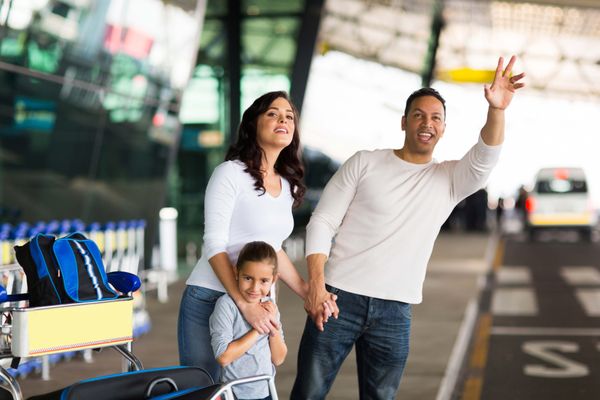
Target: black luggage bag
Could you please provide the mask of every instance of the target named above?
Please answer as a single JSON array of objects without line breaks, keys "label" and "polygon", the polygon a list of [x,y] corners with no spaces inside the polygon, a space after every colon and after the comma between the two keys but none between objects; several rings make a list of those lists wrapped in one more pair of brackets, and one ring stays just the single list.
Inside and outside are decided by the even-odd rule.
[{"label": "black luggage bag", "polygon": [[[204,388],[207,393],[213,392],[220,386],[215,384],[210,376],[204,369],[197,367],[187,367],[175,366],[115,374],[88,379],[81,381],[62,389],[46,394],[30,397],[30,400],[137,400],[160,398],[173,392],[192,390],[199,394]],[[195,397],[199,400],[203,397]]]}]

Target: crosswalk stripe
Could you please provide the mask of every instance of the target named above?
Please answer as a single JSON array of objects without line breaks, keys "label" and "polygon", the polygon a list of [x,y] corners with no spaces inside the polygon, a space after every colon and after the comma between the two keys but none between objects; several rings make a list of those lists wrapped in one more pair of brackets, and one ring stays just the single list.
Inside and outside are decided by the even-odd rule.
[{"label": "crosswalk stripe", "polygon": [[592,317],[596,317],[600,316],[600,289],[578,289],[575,294],[578,300],[584,309],[587,315]]},{"label": "crosswalk stripe", "polygon": [[564,280],[571,285],[583,285],[600,284],[600,271],[596,268],[592,266],[565,266],[561,268],[560,273]]},{"label": "crosswalk stripe", "polygon": [[[498,326],[491,329],[491,334],[493,335],[540,336],[600,336],[600,329],[596,328],[575,328],[553,327],[526,327],[504,326]],[[600,351],[600,342],[598,345]]]},{"label": "crosswalk stripe", "polygon": [[529,288],[500,288],[495,290],[493,294],[491,307],[493,315],[512,316],[532,316],[537,314],[538,308],[537,303],[533,289]]},{"label": "crosswalk stripe", "polygon": [[531,274],[529,268],[524,266],[502,266],[498,271],[496,276],[498,283],[505,284],[531,284]]}]

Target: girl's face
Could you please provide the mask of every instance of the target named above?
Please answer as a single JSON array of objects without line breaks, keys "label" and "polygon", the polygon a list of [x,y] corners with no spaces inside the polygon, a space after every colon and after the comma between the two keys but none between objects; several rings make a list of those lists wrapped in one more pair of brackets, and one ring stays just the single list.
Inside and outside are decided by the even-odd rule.
[{"label": "girl's face", "polygon": [[244,299],[250,303],[259,303],[262,298],[268,296],[272,285],[276,279],[274,275],[274,265],[259,261],[247,261],[242,266],[238,273],[237,279],[238,281],[238,287]]},{"label": "girl's face", "polygon": [[286,99],[279,97],[273,101],[266,111],[258,116],[257,125],[257,143],[263,150],[270,149],[276,149],[280,150],[288,146],[292,141],[295,130],[295,116],[292,108],[290,104]]}]

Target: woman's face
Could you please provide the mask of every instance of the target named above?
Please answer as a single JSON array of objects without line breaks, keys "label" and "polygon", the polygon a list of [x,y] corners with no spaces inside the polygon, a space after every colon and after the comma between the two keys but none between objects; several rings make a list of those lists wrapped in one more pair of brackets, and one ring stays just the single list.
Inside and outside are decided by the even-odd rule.
[{"label": "woman's face", "polygon": [[279,97],[272,102],[269,107],[264,113],[259,115],[257,121],[257,144],[264,150],[274,149],[280,151],[289,145],[292,141],[295,129],[295,116],[290,104],[285,98]]}]

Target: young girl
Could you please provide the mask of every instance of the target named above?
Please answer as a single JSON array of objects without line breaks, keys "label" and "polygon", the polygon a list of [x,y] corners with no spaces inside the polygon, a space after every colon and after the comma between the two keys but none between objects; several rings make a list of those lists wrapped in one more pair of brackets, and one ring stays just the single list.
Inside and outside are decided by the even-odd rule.
[{"label": "young girl", "polygon": [[[246,302],[260,305],[273,316],[279,328],[268,334],[261,334],[246,321],[233,300],[228,294],[222,295],[217,301],[209,322],[212,347],[216,360],[222,368],[220,381],[227,382],[236,379],[258,375],[275,375],[275,366],[282,364],[288,351],[283,336],[278,309],[268,296],[277,278],[277,256],[274,249],[266,242],[257,241],[246,244],[242,249],[236,264],[237,272],[236,278],[239,291]],[[268,384],[265,380],[233,387],[237,399],[270,399]]]}]

